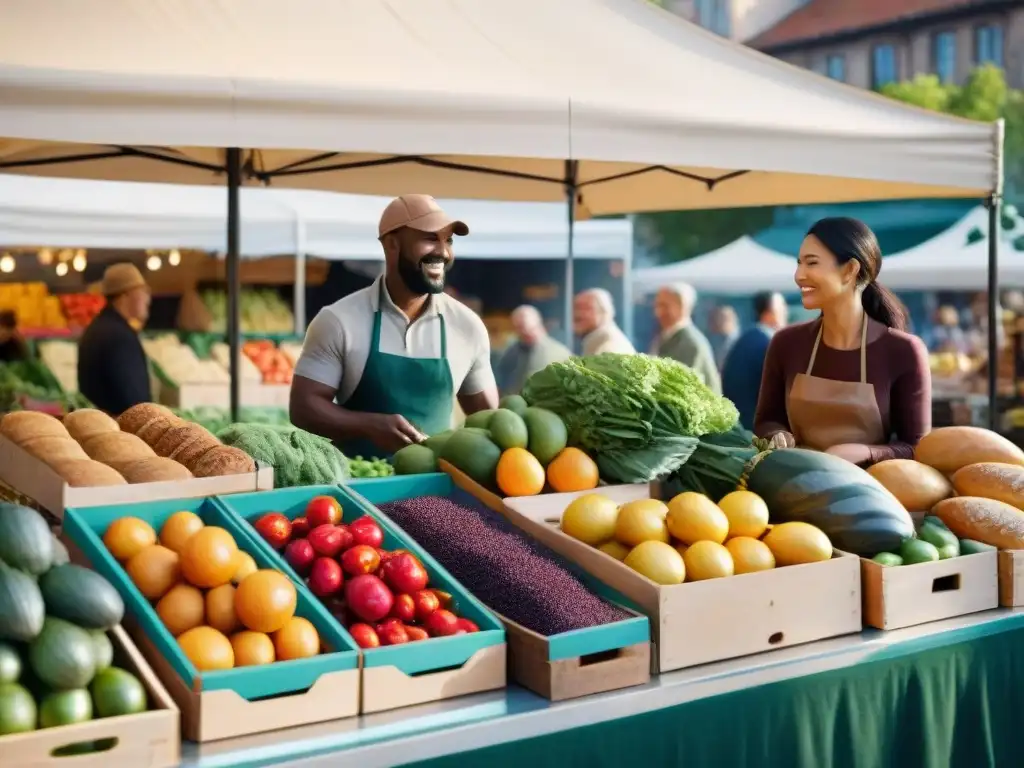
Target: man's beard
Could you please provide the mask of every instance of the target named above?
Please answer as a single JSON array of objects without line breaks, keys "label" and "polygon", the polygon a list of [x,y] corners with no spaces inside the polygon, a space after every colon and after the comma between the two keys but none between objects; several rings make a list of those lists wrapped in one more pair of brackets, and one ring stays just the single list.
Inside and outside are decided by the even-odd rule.
[{"label": "man's beard", "polygon": [[409,291],[415,295],[439,294],[444,292],[447,272],[450,266],[450,262],[445,264],[445,268],[440,277],[434,278],[427,275],[425,271],[426,265],[433,263],[445,263],[444,257],[432,256],[426,256],[416,264],[400,253],[398,261],[398,269],[399,275]]}]

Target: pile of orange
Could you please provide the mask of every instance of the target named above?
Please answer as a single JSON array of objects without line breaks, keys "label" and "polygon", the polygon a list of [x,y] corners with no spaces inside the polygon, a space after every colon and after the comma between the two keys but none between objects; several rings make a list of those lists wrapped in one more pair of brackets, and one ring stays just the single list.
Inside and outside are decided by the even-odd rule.
[{"label": "pile of orange", "polygon": [[156,612],[170,633],[175,636],[184,653],[199,670],[218,670],[310,657],[320,653],[320,637],[311,622],[295,615],[297,595],[294,585],[278,570],[258,570],[252,556],[240,550],[231,534],[221,527],[207,526],[197,514],[183,510],[168,517],[158,533],[146,521],[132,516],[113,521],[103,536],[104,545],[121,564],[140,592],[155,605]]},{"label": "pile of orange", "polygon": [[503,495],[513,497],[537,495],[543,491],[546,482],[553,492],[561,493],[591,490],[597,487],[599,480],[598,467],[592,458],[582,451],[573,447],[564,448],[548,465],[546,471],[538,459],[524,448],[512,447],[503,452],[497,466],[496,482]]}]

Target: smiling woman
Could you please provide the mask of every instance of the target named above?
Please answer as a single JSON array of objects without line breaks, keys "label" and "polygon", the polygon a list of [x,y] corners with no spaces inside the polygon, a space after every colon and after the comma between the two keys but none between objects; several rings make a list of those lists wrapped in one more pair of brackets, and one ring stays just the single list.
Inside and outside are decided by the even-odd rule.
[{"label": "smiling woman", "polygon": [[848,218],[822,218],[809,231],[800,248],[796,279],[805,309],[820,311],[819,319],[779,331],[772,340],[767,353],[755,421],[755,433],[781,447],[801,446],[834,454],[863,466],[892,458],[912,458],[915,445],[930,429],[931,411],[930,376],[926,349],[920,339],[906,332],[906,313],[898,299],[878,282],[882,259],[876,236],[863,222]]}]

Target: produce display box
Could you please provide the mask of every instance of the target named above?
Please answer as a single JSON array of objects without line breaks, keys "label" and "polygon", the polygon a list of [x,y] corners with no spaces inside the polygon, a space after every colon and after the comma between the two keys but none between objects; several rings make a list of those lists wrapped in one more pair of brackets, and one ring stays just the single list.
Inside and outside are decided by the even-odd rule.
[{"label": "produce display box", "polygon": [[1024,550],[999,550],[998,555],[998,569],[999,605],[1006,607],[1017,607],[1024,606]]},{"label": "produce display box", "polygon": [[0,481],[22,493],[59,518],[63,516],[66,507],[83,508],[122,504],[139,504],[153,501],[186,498],[196,498],[273,488],[273,468],[259,464],[255,472],[243,474],[178,481],[145,483],[85,488],[69,486],[55,471],[4,437],[0,435]]},{"label": "produce display box", "polygon": [[228,408],[230,404],[230,386],[229,382],[217,383],[184,383],[180,384],[162,381],[159,390],[159,402],[167,407],[182,409],[190,409],[204,407]]},{"label": "produce display box", "polygon": [[319,632],[322,645],[331,650],[312,658],[284,661],[266,665],[200,673],[187,658],[154,609],[102,543],[102,537],[111,521],[131,515],[150,523],[157,530],[175,511],[194,511],[205,523],[222,527],[232,535],[241,550],[251,554],[259,568],[277,569],[277,563],[260,547],[252,546],[242,524],[212,499],[174,499],[140,504],[67,509],[63,534],[77,548],[93,568],[112,583],[124,599],[126,610],[125,624],[180,708],[184,736],[196,742],[204,742],[354,716],[359,712],[359,655],[354,642],[331,621],[326,621],[316,599],[300,586],[296,614],[309,620]]},{"label": "produce display box", "polygon": [[[1,763],[10,767],[47,766],[68,764],[80,768],[107,768],[112,765],[140,768],[170,768],[180,764],[179,710],[149,665],[121,626],[116,626],[109,633],[115,651],[114,664],[134,674],[147,690],[150,709],[143,713],[98,719],[87,722],[0,737]],[[91,751],[71,755],[79,749]]]},{"label": "produce display box", "polygon": [[253,407],[262,407],[286,409],[289,407],[290,392],[291,388],[289,384],[269,384],[257,382],[243,382],[241,394],[242,405]]},{"label": "produce display box", "polygon": [[[633,618],[615,623],[547,636],[532,631],[497,613],[505,626],[508,646],[510,676],[515,682],[553,701],[568,699],[644,684],[650,680],[650,623],[646,617],[630,609],[627,599],[580,569],[575,572],[591,591],[631,614]],[[439,473],[429,475],[353,480],[348,487],[372,505],[427,495],[442,496],[471,503],[478,500],[456,485],[448,474]],[[379,517],[382,513],[374,509],[373,513]],[[390,520],[391,525],[401,530],[397,524]]]},{"label": "produce display box", "polygon": [[[238,525],[252,546],[305,589],[303,580],[259,534],[251,524],[268,512],[278,512],[291,519],[302,516],[309,501],[317,495],[332,496],[341,504],[344,522],[367,514],[376,519],[384,534],[383,549],[407,549],[420,560],[428,572],[431,585],[453,595],[457,614],[476,622],[479,632],[391,646],[362,650],[362,713],[371,713],[506,687],[505,634],[500,623],[491,612],[471,595],[409,537],[361,496],[343,487],[326,485],[284,489],[267,492],[235,495],[216,499],[224,510],[240,518]],[[336,631],[350,637],[341,625],[319,601],[314,598],[315,608],[323,621],[329,621]]]},{"label": "produce display box", "polygon": [[863,596],[863,625],[885,630],[893,630],[996,608],[999,602],[997,551],[989,551],[932,562],[898,566],[885,566],[865,558],[860,558]]},{"label": "produce display box", "polygon": [[[607,554],[563,533],[558,527],[562,512],[573,499],[592,491],[500,499],[449,465],[444,466],[455,482],[525,531],[623,595],[650,617],[655,648],[652,666],[655,672],[667,672],[862,631],[861,585],[859,558],[837,551],[831,560],[672,586],[660,586]],[[599,492],[620,503],[652,497],[650,485],[639,484],[602,487]]]}]

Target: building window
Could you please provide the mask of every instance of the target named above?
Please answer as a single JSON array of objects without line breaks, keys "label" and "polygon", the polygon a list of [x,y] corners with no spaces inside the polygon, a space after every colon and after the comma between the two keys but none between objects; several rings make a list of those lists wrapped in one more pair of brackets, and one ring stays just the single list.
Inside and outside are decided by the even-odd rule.
[{"label": "building window", "polygon": [[730,4],[729,0],[697,0],[696,4],[697,16],[697,24],[721,36],[727,37],[731,36],[731,27]]},{"label": "building window", "polygon": [[997,24],[981,25],[975,29],[975,63],[980,65],[990,63],[1000,68],[1004,66],[1004,31],[1002,26]]},{"label": "building window", "polygon": [[845,56],[841,54],[833,54],[827,56],[825,66],[825,74],[831,79],[843,82],[846,82],[846,65]]},{"label": "building window", "polygon": [[880,88],[886,84],[898,80],[898,75],[895,49],[892,44],[874,46],[872,54],[872,87],[876,89]]},{"label": "building window", "polygon": [[955,81],[956,77],[956,33],[951,31],[936,33],[933,39],[933,59],[935,71],[941,82],[948,83]]}]

